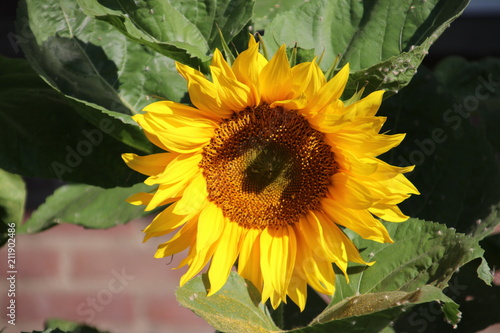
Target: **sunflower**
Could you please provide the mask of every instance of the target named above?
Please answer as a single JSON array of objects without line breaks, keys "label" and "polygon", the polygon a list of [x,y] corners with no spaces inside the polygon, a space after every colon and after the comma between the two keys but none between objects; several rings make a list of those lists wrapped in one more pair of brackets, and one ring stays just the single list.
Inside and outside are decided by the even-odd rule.
[{"label": "sunflower", "polygon": [[234,264],[242,277],[252,282],[261,293],[263,302],[269,300],[274,309],[289,298],[303,310],[305,306],[308,284],[318,292],[331,295],[335,289],[335,275],[332,262],[345,274],[349,261],[368,265],[343,230],[347,227],[364,238],[379,242],[393,242],[379,218],[393,222],[404,222],[407,218],[396,205],[419,191],[402,175],[413,168],[392,166],[375,157],[400,144],[405,134],[388,135],[378,134],[386,118],[375,116],[382,100],[383,91],[376,91],[361,99],[355,97],[345,102],[340,100],[349,75],[349,65],[345,66],[328,82],[315,60],[290,67],[284,44],[269,62],[259,52],[259,44],[251,36],[247,50],[238,55],[231,67],[224,59],[220,51],[215,50],[210,68],[211,81],[198,71],[180,63],[176,64],[179,73],[187,80],[189,96],[193,107],[170,101],[159,101],[146,106],[143,113],[132,117],[143,129],[148,139],[167,152],[144,156],[124,153],[123,158],[129,167],[148,176],[144,183],[158,186],[153,193],[139,193],[127,199],[131,204],[146,205],[146,210],[168,205],[145,230],[145,240],[177,231],[171,239],[158,247],[155,257],[162,258],[190,249],[178,267],[189,266],[179,282],[181,286],[196,275],[208,264],[209,296],[217,292],[225,283]]}]

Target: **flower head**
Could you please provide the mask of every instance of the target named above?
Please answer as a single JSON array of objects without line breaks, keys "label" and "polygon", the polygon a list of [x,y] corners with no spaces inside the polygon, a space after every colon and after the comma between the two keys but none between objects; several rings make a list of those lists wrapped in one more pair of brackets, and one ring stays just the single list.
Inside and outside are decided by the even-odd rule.
[{"label": "flower head", "polygon": [[230,67],[217,49],[211,64],[211,82],[199,71],[178,63],[176,68],[187,81],[192,107],[169,101],[161,101],[146,106],[145,113],[134,116],[151,142],[168,152],[145,156],[124,153],[123,158],[130,168],[149,176],[144,183],[158,186],[154,193],[139,193],[128,199],[130,203],[147,205],[146,210],[169,204],[144,231],[146,239],[178,231],[170,240],[160,245],[154,257],[161,258],[189,249],[188,255],[180,264],[189,267],[181,279],[181,286],[209,264],[210,295],[216,293],[225,283],[233,265],[237,262],[239,274],[254,284],[261,292],[263,301],[270,300],[274,309],[289,296],[302,310],[305,306],[308,284],[320,293],[333,294],[335,287],[334,263],[345,275],[349,261],[366,264],[356,248],[343,232],[343,227],[350,229],[364,238],[379,242],[392,242],[388,232],[377,218],[399,223],[408,219],[396,206],[412,194],[419,193],[403,174],[413,169],[391,166],[375,157],[400,144],[405,135],[378,134],[386,118],[375,116],[382,100],[383,91],[376,91],[362,99],[349,103],[340,100],[349,75],[349,65],[344,66],[328,83],[316,62],[302,63],[291,68],[287,59],[285,46],[281,47],[269,62],[258,52],[259,44],[250,38],[248,49],[241,53]]}]

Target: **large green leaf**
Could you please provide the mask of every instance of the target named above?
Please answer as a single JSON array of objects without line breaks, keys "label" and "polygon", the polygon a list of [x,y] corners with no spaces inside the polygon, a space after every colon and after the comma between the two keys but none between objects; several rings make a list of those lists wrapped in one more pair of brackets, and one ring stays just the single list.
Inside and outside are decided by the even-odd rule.
[{"label": "large green leaf", "polygon": [[[120,154],[127,152],[151,152],[154,146],[148,142],[137,125],[130,122],[130,116],[110,112],[106,114],[102,108],[67,98],[50,87],[34,73],[25,60],[16,60],[0,58],[0,107],[1,128],[0,133],[0,168],[25,176],[43,178],[56,178],[60,180],[86,183],[105,187],[122,186],[131,186],[144,178],[130,169],[122,161]],[[79,113],[90,116],[95,115],[97,127],[82,118]],[[128,143],[127,146],[115,139]]]},{"label": "large green leaf", "polygon": [[68,223],[80,225],[89,228],[96,228],[100,229],[113,227],[128,222],[133,219],[142,216],[146,214],[143,206],[133,206],[124,200],[136,192],[147,191],[151,188],[142,183],[140,183],[129,188],[118,188],[106,189],[82,184],[66,185],[59,188],[38,208],[24,224],[19,227],[18,233],[36,233],[62,223]]},{"label": "large green leaf", "polygon": [[263,31],[272,21],[277,14],[291,9],[299,6],[304,3],[304,0],[256,0],[255,4],[253,20],[254,24],[253,25],[255,31]]},{"label": "large green leaf", "polygon": [[280,12],[267,27],[264,36],[267,49],[273,54],[281,43],[291,45],[298,43],[303,49],[315,49],[318,55],[325,52],[321,67],[325,70],[333,63],[336,57],[340,55],[339,67],[349,62],[353,75],[347,89],[347,95],[367,84],[367,92],[382,88],[394,92],[408,84],[429,48],[438,37],[465,8],[470,0],[463,0],[451,2],[444,0],[412,0],[394,1],[388,0],[366,1],[344,0],[317,0],[303,3],[301,6],[285,12]]},{"label": "large green leaf", "polygon": [[434,301],[440,301],[453,306],[454,302],[449,297],[445,296],[439,288],[430,285],[426,285],[412,292],[397,291],[376,293],[370,293],[349,297],[330,307],[320,315],[307,327],[292,330],[288,332],[302,333],[329,332],[353,332],[375,333],[379,332],[391,323],[394,319],[414,305]]},{"label": "large green leaf", "polygon": [[[14,235],[17,227],[21,222],[24,216],[24,206],[26,198],[26,190],[24,180],[18,175],[12,174],[4,170],[0,169],[0,246],[4,244],[10,236],[9,234]],[[10,232],[9,229],[14,231],[14,233]]]},{"label": "large green leaf", "polygon": [[44,77],[49,83],[67,95],[102,106],[108,110],[129,114],[135,114],[158,97],[178,101],[186,91],[185,81],[177,74],[173,60],[159,54],[150,49],[131,41],[109,24],[94,19],[85,15],[75,1],[69,0],[58,1],[54,0],[45,1],[23,0],[19,5],[17,26],[18,40],[27,58],[38,73]]},{"label": "large green leaf", "polygon": [[134,41],[146,45],[152,49],[168,57],[190,65],[195,68],[203,68],[203,63],[210,59],[210,55],[216,47],[221,48],[219,29],[228,44],[243,28],[250,20],[253,9],[254,1],[239,0],[235,1],[224,0],[218,1],[199,1],[195,0],[183,1],[170,1],[150,0],[134,1],[110,0],[98,2],[94,0],[79,0],[80,5],[87,14],[109,23]]},{"label": "large green leaf", "polygon": [[219,331],[229,333],[233,332],[237,333],[278,332],[279,330],[274,324],[266,308],[261,302],[261,297],[259,292],[251,283],[247,282],[235,272],[231,272],[230,276],[222,289],[210,297],[206,297],[209,286],[208,276],[204,274],[189,281],[182,287],[176,291],[177,300],[184,306],[190,309],[203,318],[211,325]]},{"label": "large green leaf", "polygon": [[391,244],[382,244],[366,240],[353,236],[356,247],[363,250],[364,257],[368,260],[377,261],[372,267],[358,266],[353,266],[348,269],[349,283],[342,274],[337,277],[335,294],[331,304],[339,303],[344,298],[360,294],[391,291],[412,291],[427,284],[433,285],[442,289],[446,287],[453,273],[465,264],[476,258],[481,258],[484,252],[479,245],[477,239],[466,235],[457,233],[454,229],[449,229],[440,224],[415,219],[411,219],[403,223],[384,223],[395,243]]}]

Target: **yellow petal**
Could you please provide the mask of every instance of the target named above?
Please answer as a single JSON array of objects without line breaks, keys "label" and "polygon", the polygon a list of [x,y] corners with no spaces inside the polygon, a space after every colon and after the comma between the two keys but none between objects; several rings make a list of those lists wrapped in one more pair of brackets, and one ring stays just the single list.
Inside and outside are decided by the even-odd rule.
[{"label": "yellow petal", "polygon": [[214,127],[180,127],[158,132],[158,137],[163,144],[167,147],[167,150],[185,154],[200,151],[202,147],[208,143],[214,134]]},{"label": "yellow petal", "polygon": [[381,90],[373,92],[364,98],[348,106],[345,111],[351,115],[351,117],[363,117],[374,116],[377,112],[382,102],[383,95],[385,91]]},{"label": "yellow petal", "polygon": [[189,216],[173,214],[172,212],[175,208],[176,203],[173,203],[156,216],[153,220],[143,231],[145,233],[166,232],[170,232],[177,228],[189,220]]},{"label": "yellow petal", "polygon": [[335,142],[335,145],[355,155],[362,156],[378,156],[399,145],[404,138],[406,134],[384,135],[375,135],[377,136],[359,133],[338,132],[338,133],[328,135],[327,141],[331,142]]},{"label": "yellow petal", "polygon": [[261,254],[262,254],[260,263],[264,280],[264,290],[269,286],[280,295],[280,298],[284,298],[292,271],[295,264],[296,254],[296,240],[295,233],[288,226],[275,229],[268,227],[263,230],[260,237]]},{"label": "yellow petal", "polygon": [[127,202],[134,205],[147,205],[151,200],[153,196],[153,194],[151,193],[140,192],[135,194],[134,194],[126,199],[126,203]]},{"label": "yellow petal", "polygon": [[202,159],[202,154],[178,154],[168,165],[163,172],[155,176],[152,176],[145,180],[145,184],[149,185],[158,184],[173,184],[178,182],[186,178],[191,178],[201,170],[198,165]]},{"label": "yellow petal", "polygon": [[228,118],[232,114],[232,110],[223,108],[219,99],[215,85],[204,77],[200,72],[195,70],[188,66],[179,63],[175,63],[179,72],[183,76],[188,80],[188,89],[191,101],[197,108],[206,112],[211,113],[221,118]]},{"label": "yellow petal", "polygon": [[206,188],[206,181],[201,171],[192,181],[186,188],[181,199],[178,201],[176,206],[173,212],[176,214],[183,215],[191,214],[195,212],[199,212],[207,203],[207,198],[208,194]]},{"label": "yellow petal", "polygon": [[171,198],[175,198],[180,196],[182,191],[184,190],[190,180],[191,179],[187,178],[177,183],[165,185],[161,184],[160,185],[148,204],[145,209],[145,211],[149,211],[159,206],[164,205],[166,201],[167,203]]},{"label": "yellow petal", "polygon": [[340,98],[345,88],[348,79],[349,73],[349,64],[346,64],[334,77],[320,88],[317,92],[311,99],[308,105],[307,109],[313,112],[319,112],[324,109],[327,105]]},{"label": "yellow petal", "polygon": [[196,247],[198,251],[208,248],[213,244],[219,240],[223,231],[226,222],[221,209],[211,202],[208,202],[207,206],[202,210],[198,219],[198,228],[196,240]]},{"label": "yellow petal", "polygon": [[306,302],[307,296],[307,284],[306,280],[298,277],[294,274],[290,282],[287,293],[290,298],[299,308],[301,312],[305,309]]},{"label": "yellow petal", "polygon": [[208,273],[210,284],[210,290],[207,296],[210,296],[219,291],[226,282],[232,267],[235,262],[240,250],[240,239],[242,235],[243,228],[236,223],[232,222],[227,222],[219,242],[213,254],[213,255]]},{"label": "yellow petal", "polygon": [[184,104],[178,103],[171,101],[159,101],[148,105],[142,110],[151,116],[155,116],[157,120],[163,118],[166,116],[175,116],[177,120],[184,119],[184,124],[188,124],[189,122],[194,120],[199,121],[203,120],[209,124],[215,124],[220,121],[220,117],[215,116],[213,113],[200,110]]},{"label": "yellow petal", "polygon": [[355,156],[346,151],[345,151],[336,147],[332,149],[335,155],[335,160],[341,170],[348,171],[352,173],[360,175],[369,176],[373,174],[378,170],[379,164],[375,161],[368,158]]},{"label": "yellow petal", "polygon": [[158,114],[153,112],[149,112],[144,116],[150,123],[153,122],[160,131],[169,130],[174,128],[183,127],[217,127],[219,123],[207,117],[197,118],[196,119],[195,115],[189,116],[183,116],[176,114]]},{"label": "yellow petal", "polygon": [[289,110],[300,110],[307,106],[307,100],[305,95],[303,94],[302,94],[298,97],[293,99],[281,101],[276,101],[270,104],[271,109],[272,108],[277,106],[281,106]]},{"label": "yellow petal", "polygon": [[326,261],[338,263],[347,263],[347,257],[346,253],[342,251],[342,243],[335,244],[335,246],[331,246],[327,241],[327,234],[329,231],[328,224],[324,221],[320,220],[321,215],[317,212],[310,211],[307,215],[305,220],[301,221],[299,226],[309,247],[312,249],[316,256]]},{"label": "yellow petal", "polygon": [[159,126],[153,120],[152,122],[150,117],[147,117],[143,114],[138,114],[131,117],[140,125],[149,141],[166,151],[169,149],[159,140],[157,132],[164,129]]},{"label": "yellow petal", "polygon": [[334,222],[325,217],[322,213],[318,213],[317,216],[324,230],[327,244],[336,254],[339,260],[334,262],[343,272],[348,282],[349,280],[347,270],[348,261],[351,261],[363,264],[371,265],[365,262],[360,256],[358,251],[352,242]]},{"label": "yellow petal", "polygon": [[309,101],[326,82],[325,76],[315,61],[312,62],[308,62],[302,63],[297,65],[292,68],[293,82],[293,87],[294,95],[298,96],[303,93]]},{"label": "yellow petal", "polygon": [[188,222],[168,241],[159,245],[157,250],[154,256],[156,258],[162,258],[170,256],[178,253],[185,250],[191,245],[192,241],[195,237],[196,233],[196,222]]},{"label": "yellow petal", "polygon": [[255,42],[253,36],[250,36],[248,49],[239,54],[232,66],[233,71],[237,79],[241,82],[249,86],[252,92],[255,105],[260,104],[260,81],[259,77],[262,70],[268,62],[263,55],[259,53],[259,44]]},{"label": "yellow petal", "polygon": [[261,270],[260,267],[260,243],[259,239],[261,231],[258,229],[249,229],[246,234],[241,246],[241,250],[238,261],[238,273],[244,278],[252,282],[257,289],[262,293],[262,283],[263,283]]},{"label": "yellow petal", "polygon": [[403,214],[399,208],[395,205],[389,205],[380,203],[370,207],[369,211],[373,214],[384,220],[392,222],[402,222],[406,221],[409,217]]},{"label": "yellow petal", "polygon": [[218,242],[214,242],[214,243],[207,247],[201,250],[197,251],[193,251],[190,257],[188,255],[186,262],[189,266],[187,272],[181,277],[180,282],[180,286],[182,286],[188,281],[201,271],[202,268],[205,267],[212,256],[214,252],[217,247]]},{"label": "yellow petal", "polygon": [[320,293],[329,294],[333,294],[335,287],[335,276],[331,262],[325,260],[316,256],[308,245],[305,239],[305,235],[297,232],[297,245],[300,251],[297,251],[297,265],[306,278],[309,285]]},{"label": "yellow petal", "polygon": [[376,199],[372,197],[369,189],[365,187],[365,183],[357,180],[356,175],[350,176],[344,172],[337,172],[332,178],[333,185],[328,188],[333,198],[345,206],[345,207],[357,209],[366,209],[372,206],[376,200]]},{"label": "yellow petal", "polygon": [[321,202],[322,211],[333,221],[359,234],[361,237],[382,243],[387,242],[391,243],[393,242],[388,233],[385,227],[366,210],[357,210],[346,208],[341,205],[334,200],[326,198]]},{"label": "yellow petal", "polygon": [[222,104],[226,108],[235,111],[240,111],[249,106],[254,106],[255,104],[250,88],[246,85],[236,80],[226,76],[222,73],[220,69],[211,66],[212,75],[218,95]]},{"label": "yellow petal", "polygon": [[224,76],[231,79],[236,80],[236,77],[228,63],[227,63],[219,49],[215,49],[211,65],[212,68],[217,68],[221,73]]},{"label": "yellow petal", "polygon": [[292,73],[286,54],[286,46],[282,45],[267,65],[261,71],[259,79],[262,98],[265,102],[270,103],[277,101],[286,100],[293,98],[292,83]]},{"label": "yellow petal", "polygon": [[136,171],[146,175],[155,175],[160,173],[164,171],[166,167],[178,154],[163,153],[155,154],[144,156],[139,156],[135,154],[130,153],[122,154],[122,159],[126,162],[127,166]]}]

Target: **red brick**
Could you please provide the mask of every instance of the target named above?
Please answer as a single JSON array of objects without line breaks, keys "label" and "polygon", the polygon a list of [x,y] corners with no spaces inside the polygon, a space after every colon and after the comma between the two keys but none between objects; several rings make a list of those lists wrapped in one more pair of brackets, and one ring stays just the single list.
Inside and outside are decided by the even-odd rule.
[{"label": "red brick", "polygon": [[498,269],[496,269],[494,275],[493,280],[493,284],[498,285],[496,286],[500,286],[500,270]]},{"label": "red brick", "polygon": [[[198,317],[189,310],[178,305],[174,292],[179,283],[180,276],[186,271],[185,267],[179,270],[172,270],[185,257],[186,253],[176,254],[173,258],[155,259],[153,256],[159,243],[169,240],[169,236],[153,239],[143,245],[141,230],[147,226],[148,221],[139,221],[107,230],[89,230],[75,225],[62,225],[36,235],[18,235],[18,279],[16,300],[19,305],[16,330],[7,332],[41,330],[46,319],[54,317],[77,321],[92,319],[89,324],[114,332],[213,332],[212,328],[202,319]],[[87,297],[105,299],[110,289],[110,283],[115,287],[119,287],[116,281],[110,282],[115,276],[112,272],[121,273],[123,267],[126,274],[134,277],[121,292],[111,293],[112,299],[100,312],[95,311],[95,318],[91,318],[91,308],[87,301]]]},{"label": "red brick", "polygon": [[146,308],[148,321],[154,324],[167,324],[173,326],[183,326],[188,325],[191,327],[196,327],[200,328],[207,327],[211,327],[200,317],[199,317],[190,310],[179,305],[173,293],[170,294],[148,297]]},{"label": "red brick", "polygon": [[135,249],[127,248],[115,248],[111,246],[108,248],[97,250],[80,248],[75,250],[71,258],[69,271],[71,278],[80,279],[87,279],[108,274],[114,269],[120,271],[124,269],[128,274],[140,279],[164,281],[170,277],[169,267],[160,261],[153,258],[153,254],[146,251],[139,252]]},{"label": "red brick", "polygon": [[[17,270],[19,278],[29,278],[52,277],[56,277],[61,273],[60,268],[60,254],[54,249],[50,249],[40,248],[35,251],[29,249],[25,249],[22,243],[19,243],[16,259]],[[26,241],[26,235],[21,238]]]},{"label": "red brick", "polygon": [[[47,293],[41,292],[36,294],[32,293],[24,293],[18,294],[16,298],[17,312],[19,322],[37,322],[41,324],[48,318],[58,318],[91,324],[98,324],[102,322],[131,323],[134,317],[133,302],[131,295],[123,294],[111,294],[109,300],[102,297],[101,290],[97,290],[93,293],[88,294],[82,293],[64,293],[60,292],[54,293]],[[88,302],[88,298],[94,298],[96,304],[94,308]],[[105,303],[98,302],[104,300]]]}]

